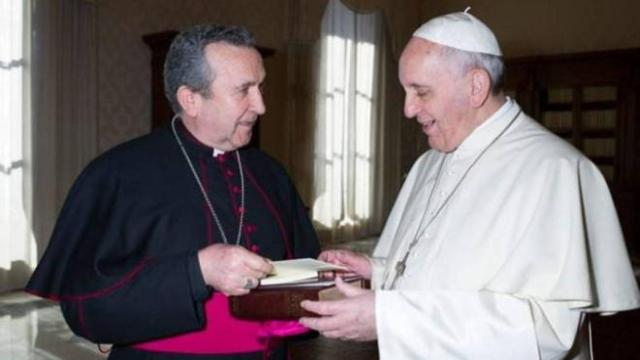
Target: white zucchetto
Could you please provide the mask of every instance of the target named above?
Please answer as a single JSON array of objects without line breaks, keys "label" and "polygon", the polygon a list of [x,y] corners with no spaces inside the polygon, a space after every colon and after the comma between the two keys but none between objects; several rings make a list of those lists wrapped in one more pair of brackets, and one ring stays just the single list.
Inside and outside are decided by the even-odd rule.
[{"label": "white zucchetto", "polygon": [[418,28],[412,35],[417,37],[442,45],[457,49],[471,52],[502,56],[498,42],[492,31],[481,21],[469,13],[470,6],[463,12],[451,13],[434,18],[428,21]]}]

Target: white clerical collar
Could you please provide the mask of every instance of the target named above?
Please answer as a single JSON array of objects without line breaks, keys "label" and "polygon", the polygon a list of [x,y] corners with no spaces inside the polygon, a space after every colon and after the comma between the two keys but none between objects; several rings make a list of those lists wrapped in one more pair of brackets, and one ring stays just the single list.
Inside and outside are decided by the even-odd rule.
[{"label": "white clerical collar", "polygon": [[214,148],[213,151],[213,156],[214,158],[225,153],[225,151],[217,149],[218,148]]},{"label": "white clerical collar", "polygon": [[505,103],[485,121],[472,131],[453,153],[459,156],[463,156],[469,153],[474,153],[478,150],[483,148],[497,136],[519,111],[519,107],[515,101],[508,97],[507,96]]}]

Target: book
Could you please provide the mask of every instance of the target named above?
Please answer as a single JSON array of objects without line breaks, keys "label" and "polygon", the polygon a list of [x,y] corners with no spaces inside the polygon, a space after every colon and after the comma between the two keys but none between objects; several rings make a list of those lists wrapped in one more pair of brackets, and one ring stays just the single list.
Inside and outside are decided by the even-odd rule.
[{"label": "book", "polygon": [[317,314],[308,312],[300,307],[300,303],[304,300],[335,300],[343,297],[335,285],[335,277],[340,276],[344,281],[356,286],[364,288],[368,287],[368,283],[358,275],[348,271],[345,267],[309,258],[273,261],[274,269],[271,274],[260,280],[259,286],[246,295],[230,297],[229,305],[231,314],[237,318],[248,320],[291,320],[306,316],[317,316]]},{"label": "book", "polygon": [[[316,278],[280,284],[262,285],[253,290],[249,294],[240,296],[231,296],[229,300],[230,312],[236,318],[247,320],[295,320],[305,316],[318,316],[317,314],[306,311],[299,304],[304,300],[336,300],[344,297],[335,285],[335,278],[329,279],[322,279]],[[346,282],[354,286],[365,288],[369,288],[369,282],[357,275],[351,273],[340,277]]]},{"label": "book", "polygon": [[341,266],[310,258],[302,258],[300,259],[293,259],[289,260],[273,261],[274,270],[266,277],[260,280],[260,287],[265,287],[277,285],[289,284],[305,282],[313,282],[320,279],[333,279],[332,275],[339,271],[345,273],[349,271]]}]

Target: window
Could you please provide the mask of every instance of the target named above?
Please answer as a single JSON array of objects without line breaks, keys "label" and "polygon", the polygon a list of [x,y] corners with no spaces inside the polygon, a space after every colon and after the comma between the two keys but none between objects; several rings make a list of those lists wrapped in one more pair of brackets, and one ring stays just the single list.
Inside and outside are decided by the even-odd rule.
[{"label": "window", "polygon": [[32,267],[36,262],[35,244],[30,229],[30,190],[29,179],[25,172],[30,143],[27,136],[30,127],[29,116],[30,111],[29,80],[30,76],[28,63],[29,49],[30,2],[21,0],[2,0],[0,4],[0,291],[23,287]]},{"label": "window", "polygon": [[378,195],[375,172],[379,160],[375,151],[383,133],[378,131],[383,118],[383,93],[385,60],[383,21],[381,13],[360,14],[353,11],[337,0],[330,0],[323,18],[321,41],[321,57],[319,73],[315,135],[314,166],[314,192],[313,219],[323,241],[339,241],[365,237],[377,232],[382,224],[372,220],[372,214],[377,211],[376,207]]}]

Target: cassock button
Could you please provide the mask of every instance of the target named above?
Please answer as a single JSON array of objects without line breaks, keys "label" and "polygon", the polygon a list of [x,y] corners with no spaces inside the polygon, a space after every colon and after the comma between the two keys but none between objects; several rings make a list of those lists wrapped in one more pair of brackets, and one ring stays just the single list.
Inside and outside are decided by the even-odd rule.
[{"label": "cassock button", "polygon": [[248,234],[252,234],[253,233],[257,230],[257,226],[252,224],[245,224],[244,226],[245,230]]},{"label": "cassock button", "polygon": [[239,186],[235,185],[233,185],[232,188],[232,192],[236,194],[240,193],[241,192],[241,188]]},{"label": "cassock button", "polygon": [[234,175],[234,172],[232,170],[228,169],[225,171],[225,175],[228,177],[230,177]]}]

